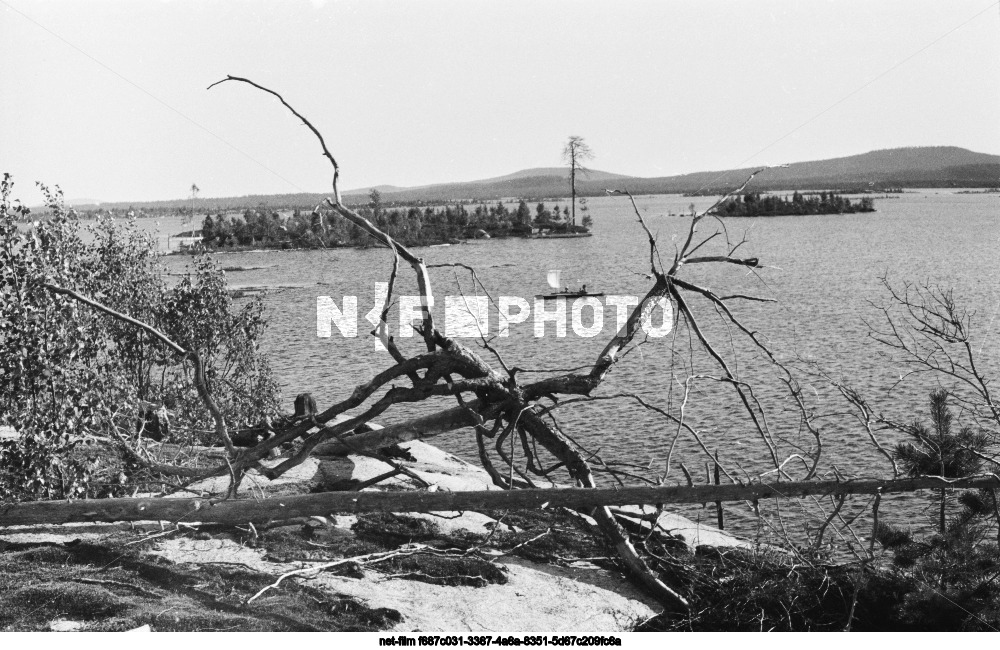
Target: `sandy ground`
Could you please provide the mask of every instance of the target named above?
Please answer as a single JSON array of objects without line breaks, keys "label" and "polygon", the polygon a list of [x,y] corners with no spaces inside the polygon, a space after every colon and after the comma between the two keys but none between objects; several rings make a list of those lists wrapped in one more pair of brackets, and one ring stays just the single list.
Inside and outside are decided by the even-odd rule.
[{"label": "sandy ground", "polygon": [[[565,567],[535,563],[516,557],[504,557],[498,561],[507,571],[508,584],[491,584],[484,587],[449,586],[392,578],[374,571],[366,571],[363,579],[317,572],[301,578],[310,586],[353,597],[372,607],[387,607],[400,611],[404,619],[391,631],[404,632],[475,632],[498,633],[519,632],[560,633],[605,633],[628,630],[659,612],[656,602],[631,585],[622,575],[586,563]],[[230,540],[203,540],[179,538],[157,543],[155,552],[177,563],[201,563],[220,562],[244,564],[255,569],[278,575],[308,564],[277,564],[265,561],[258,550],[240,546]]]},{"label": "sandy ground", "polygon": [[[393,631],[426,632],[473,632],[606,633],[629,630],[659,612],[657,604],[619,573],[584,561],[558,564],[536,563],[520,557],[506,556],[496,559],[507,575],[507,584],[489,584],[483,587],[442,585],[398,578],[379,571],[364,571],[361,578],[315,571],[296,579],[322,590],[354,597],[371,607],[388,607],[399,611],[403,618]],[[238,543],[230,538],[171,534],[151,542],[150,551],[179,564],[234,563],[277,576],[310,565],[306,562],[269,562],[263,550]],[[386,472],[386,464],[366,457],[352,456],[345,458],[312,458],[274,482],[254,473],[243,484],[260,495],[301,493],[338,482],[367,479]],[[484,471],[423,442],[410,442],[401,446],[413,459],[399,461],[437,489],[446,490],[495,489]],[[137,530],[135,526],[117,524],[0,529],[0,539],[12,542],[64,542],[77,539],[96,541],[114,531]],[[659,523],[667,532],[683,539],[692,550],[695,546],[748,547],[749,543],[676,515],[664,512]],[[482,513],[410,513],[405,516],[434,522],[443,535],[463,530],[487,536],[496,522]],[[351,536],[356,517],[340,516],[315,521],[329,535]],[[208,480],[192,488],[212,493],[225,491],[226,478]],[[157,522],[137,526],[147,536],[160,530]],[[412,479],[401,476],[390,481],[400,487],[413,487]],[[519,532],[514,528],[501,524],[501,529]]]}]

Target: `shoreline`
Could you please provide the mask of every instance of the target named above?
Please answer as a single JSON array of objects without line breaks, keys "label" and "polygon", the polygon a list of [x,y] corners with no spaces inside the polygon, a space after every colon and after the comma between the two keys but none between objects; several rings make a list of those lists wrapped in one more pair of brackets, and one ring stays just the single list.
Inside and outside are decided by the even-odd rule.
[{"label": "shoreline", "polygon": [[[363,245],[304,246],[239,246],[220,248],[208,248],[200,244],[187,246],[183,249],[162,251],[162,256],[209,254],[224,254],[245,253],[311,251],[378,248],[388,250],[385,246],[367,243]],[[478,237],[458,239],[432,243],[402,244],[411,249],[467,245],[493,241],[515,239],[530,240],[569,239],[594,237],[592,232],[575,233],[536,234],[528,235],[491,235],[487,237]]]}]

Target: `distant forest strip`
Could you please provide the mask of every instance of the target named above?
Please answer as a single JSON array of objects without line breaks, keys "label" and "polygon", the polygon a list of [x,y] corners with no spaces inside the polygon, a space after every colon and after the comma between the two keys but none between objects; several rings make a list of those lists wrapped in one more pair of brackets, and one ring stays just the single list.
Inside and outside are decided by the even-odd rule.
[{"label": "distant forest strip", "polygon": [[[359,212],[396,240],[407,246],[429,245],[481,238],[529,237],[536,231],[544,231],[554,234],[587,233],[591,218],[584,214],[582,226],[569,224],[568,207],[561,215],[558,208],[551,212],[542,202],[537,205],[534,214],[523,200],[514,211],[499,201],[496,205],[480,204],[471,209],[461,205],[433,208],[386,209],[376,200]],[[243,247],[262,248],[322,248],[374,245],[371,237],[360,228],[342,219],[331,218],[328,214],[296,211],[285,220],[276,212],[248,209],[240,216],[206,216],[201,227],[201,244],[210,249]]]},{"label": "distant forest strip", "polygon": [[824,192],[802,194],[796,191],[792,196],[763,195],[751,192],[732,197],[717,207],[713,212],[719,216],[741,217],[834,214],[842,214],[875,211],[873,199],[866,196],[855,202],[832,192]]},{"label": "distant forest strip", "polygon": [[[892,188],[994,188],[1000,175],[1000,163],[953,165],[932,169],[887,169],[880,165],[877,172],[871,166],[851,172],[829,173],[828,167],[818,168],[811,164],[795,163],[787,169],[777,168],[755,182],[754,188],[762,192],[826,190],[846,194],[869,192],[880,193]],[[521,197],[530,204],[569,197],[568,184],[564,176],[544,175],[497,181],[478,181],[463,183],[448,183],[416,188],[393,188],[382,191],[383,201],[389,207],[455,204],[473,204]],[[134,210],[139,216],[155,216],[167,214],[221,212],[256,208],[262,204],[273,210],[310,210],[325,199],[323,192],[211,198],[192,198],[163,201],[109,202],[98,205],[76,205],[80,215],[93,211]],[[695,194],[718,197],[736,189],[752,170],[748,168],[715,172],[698,172],[681,176],[655,178],[577,179],[577,196],[605,196],[607,189],[629,190],[632,194]],[[363,207],[367,202],[369,190],[344,193],[345,204]]]}]

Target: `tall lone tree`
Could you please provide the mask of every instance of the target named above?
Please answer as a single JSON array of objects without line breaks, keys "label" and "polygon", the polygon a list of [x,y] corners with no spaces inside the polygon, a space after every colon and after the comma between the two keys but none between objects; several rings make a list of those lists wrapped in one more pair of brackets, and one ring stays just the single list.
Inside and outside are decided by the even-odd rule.
[{"label": "tall lone tree", "polygon": [[570,168],[571,202],[571,212],[570,225],[575,227],[576,195],[575,179],[578,172],[587,170],[582,166],[582,162],[594,158],[593,152],[581,136],[570,136],[563,150],[563,158]]}]

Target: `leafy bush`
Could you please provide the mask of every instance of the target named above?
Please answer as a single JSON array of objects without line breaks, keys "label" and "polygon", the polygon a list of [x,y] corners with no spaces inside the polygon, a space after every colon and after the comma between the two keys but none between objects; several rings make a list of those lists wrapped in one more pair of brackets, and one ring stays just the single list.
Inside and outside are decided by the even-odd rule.
[{"label": "leafy bush", "polygon": [[[266,357],[260,350],[260,342],[266,328],[263,303],[260,298],[249,300],[238,310],[226,289],[224,275],[208,256],[195,258],[192,271],[172,290],[165,293],[157,318],[161,331],[184,348],[198,350],[206,368],[206,381],[230,427],[234,428],[251,426],[277,413],[279,405],[279,390]],[[189,434],[184,440],[194,443],[207,444],[214,442],[213,424],[192,382],[193,367],[189,362],[175,357],[174,362],[179,364],[181,372],[175,372],[171,381],[162,383],[162,391],[170,401],[177,401],[177,411],[181,422],[187,423]]]},{"label": "leafy bush", "polygon": [[192,385],[192,365],[143,330],[45,288],[47,284],[74,290],[121,313],[152,325],[203,357],[210,388],[232,427],[254,423],[277,410],[278,389],[259,345],[265,326],[260,299],[237,310],[227,292],[223,273],[207,259],[197,259],[191,273],[174,289],[166,287],[152,238],[133,223],[101,219],[85,228],[63,208],[61,192],[40,185],[53,218],[28,224],[30,209],[10,199],[13,183],[8,173],[0,186],[0,424],[12,426],[20,435],[0,445],[0,499],[91,497],[123,493],[134,466],[81,452],[88,440],[108,440],[113,428],[124,436],[133,436],[140,402],[162,403],[174,408],[171,420],[185,442],[207,442],[213,422]]}]

